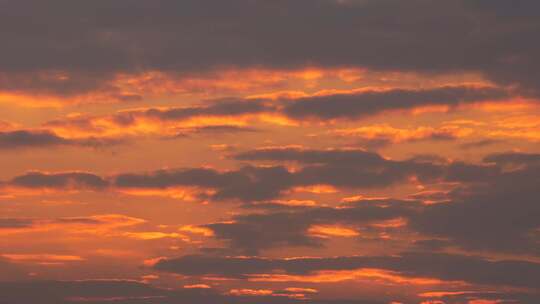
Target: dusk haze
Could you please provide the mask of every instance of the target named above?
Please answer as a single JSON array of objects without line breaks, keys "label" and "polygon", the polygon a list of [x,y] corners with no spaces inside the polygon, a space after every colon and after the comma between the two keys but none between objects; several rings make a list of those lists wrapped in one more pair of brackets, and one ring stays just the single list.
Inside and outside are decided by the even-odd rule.
[{"label": "dusk haze", "polygon": [[0,285],[0,304],[540,304],[540,0],[0,0]]}]

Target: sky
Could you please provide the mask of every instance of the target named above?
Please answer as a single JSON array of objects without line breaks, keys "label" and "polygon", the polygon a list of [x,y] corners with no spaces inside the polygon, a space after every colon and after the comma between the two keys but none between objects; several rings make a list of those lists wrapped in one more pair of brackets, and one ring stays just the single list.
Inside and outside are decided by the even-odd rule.
[{"label": "sky", "polygon": [[224,0],[0,0],[0,201],[0,304],[410,304],[540,304],[540,0]]}]

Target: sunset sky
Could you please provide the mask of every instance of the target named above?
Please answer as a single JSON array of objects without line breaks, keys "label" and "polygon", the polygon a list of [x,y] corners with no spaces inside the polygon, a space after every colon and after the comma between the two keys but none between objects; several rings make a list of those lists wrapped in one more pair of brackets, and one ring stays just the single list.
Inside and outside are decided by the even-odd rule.
[{"label": "sunset sky", "polygon": [[540,0],[0,0],[0,304],[540,304]]}]

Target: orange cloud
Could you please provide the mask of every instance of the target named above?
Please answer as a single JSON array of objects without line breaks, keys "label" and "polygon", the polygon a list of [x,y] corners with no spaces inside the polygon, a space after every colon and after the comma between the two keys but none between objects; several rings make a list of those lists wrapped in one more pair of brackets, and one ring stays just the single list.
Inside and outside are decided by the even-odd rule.
[{"label": "orange cloud", "polygon": [[[99,116],[72,115],[68,117],[47,122],[42,126],[63,137],[69,139],[79,139],[93,137],[110,140],[129,137],[144,136],[173,137],[191,133],[214,129],[218,127],[239,130],[247,130],[256,121],[279,125],[290,125],[294,123],[280,115],[268,113],[240,113],[233,115],[214,113],[202,106],[182,108],[155,108],[124,110],[111,115]],[[180,115],[175,118],[160,118],[158,113],[167,113],[176,111],[195,112],[191,114]],[[209,112],[204,114],[205,108]]]},{"label": "orange cloud", "polygon": [[397,228],[401,227],[406,226],[408,222],[407,219],[403,218],[398,218],[394,219],[383,221],[376,223],[371,224],[369,225],[378,228]]},{"label": "orange cloud", "polygon": [[151,189],[129,188],[124,188],[114,189],[118,192],[126,195],[137,196],[147,196],[166,197],[188,201],[197,201],[200,196],[204,194],[211,195],[216,191],[199,189],[195,187],[171,187],[173,188],[161,189]]},{"label": "orange cloud", "polygon": [[466,294],[477,293],[473,291],[438,291],[436,292],[427,292],[421,293],[418,295],[419,297],[432,298],[440,298],[449,296],[464,295]]},{"label": "orange cloud", "polygon": [[180,231],[194,234],[198,234],[202,235],[206,237],[210,237],[214,236],[214,232],[210,229],[208,228],[190,225],[187,225],[180,228]]},{"label": "orange cloud", "polygon": [[211,286],[204,284],[196,284],[192,285],[184,285],[183,288],[188,289],[210,289],[211,287]]},{"label": "orange cloud", "polygon": [[272,200],[274,201],[270,201],[273,203],[286,206],[316,206],[317,204],[315,201],[311,200]]},{"label": "orange cloud", "polygon": [[468,304],[494,304],[503,303],[503,301],[501,300],[496,300],[478,299],[468,300]]},{"label": "orange cloud", "polygon": [[431,278],[423,278],[405,277],[396,272],[378,269],[362,268],[362,269],[338,271],[319,271],[312,274],[303,276],[299,275],[275,274],[266,274],[250,275],[249,281],[260,282],[294,282],[317,283],[331,283],[347,281],[359,281],[363,280],[378,281],[382,283],[395,284],[428,285],[437,285],[449,282]]},{"label": "orange cloud", "polygon": [[295,187],[290,191],[295,192],[304,192],[318,194],[326,194],[337,193],[338,189],[330,185],[326,185],[318,184],[320,185],[305,186],[299,187]]},{"label": "orange cloud", "polygon": [[515,138],[528,140],[533,141],[540,141],[540,115],[520,115],[499,120],[495,123],[500,129],[492,129],[488,131],[488,136],[502,138]]},{"label": "orange cloud", "polygon": [[309,288],[297,288],[291,287],[289,288],[285,288],[285,291],[296,293],[318,293],[318,291],[317,289]]},{"label": "orange cloud", "polygon": [[60,218],[51,220],[45,219],[28,219],[29,224],[21,227],[8,228],[0,230],[0,235],[6,235],[22,233],[45,232],[49,232],[58,230],[75,234],[89,234],[108,235],[112,230],[141,224],[146,222],[145,220],[128,216],[113,214],[109,214],[105,215],[100,215],[85,217]]},{"label": "orange cloud", "polygon": [[356,137],[368,140],[384,140],[395,143],[433,139],[447,139],[460,138],[469,136],[473,133],[472,129],[447,126],[437,128],[431,127],[403,128],[396,128],[386,124],[380,124],[378,125],[374,125],[351,129],[339,129],[331,132],[336,135],[347,137]]},{"label": "orange cloud", "polygon": [[1,254],[0,256],[14,262],[23,263],[29,263],[45,265],[59,265],[64,264],[67,262],[80,262],[86,260],[80,256],[70,255],[43,254]]},{"label": "orange cloud", "polygon": [[233,289],[229,291],[229,294],[236,296],[265,296],[272,295],[273,291],[272,290],[260,289]]},{"label": "orange cloud", "polygon": [[308,233],[312,236],[326,238],[334,236],[339,237],[355,237],[359,235],[357,231],[349,228],[337,225],[314,225],[309,228]]},{"label": "orange cloud", "polygon": [[177,233],[154,232],[126,232],[121,234],[123,236],[130,238],[141,240],[152,240],[168,238],[179,239],[186,242],[191,242],[190,238],[184,235]]}]

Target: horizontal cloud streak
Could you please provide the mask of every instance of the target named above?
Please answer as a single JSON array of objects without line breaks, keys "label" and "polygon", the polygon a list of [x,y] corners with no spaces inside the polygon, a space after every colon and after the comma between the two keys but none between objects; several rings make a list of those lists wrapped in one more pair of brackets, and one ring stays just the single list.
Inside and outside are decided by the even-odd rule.
[{"label": "horizontal cloud streak", "polygon": [[198,256],[186,256],[176,259],[162,260],[155,265],[155,269],[185,275],[197,276],[212,275],[237,278],[248,278],[255,275],[268,274],[281,270],[286,275],[307,275],[322,271],[334,271],[367,268],[375,268],[395,271],[404,275],[435,278],[453,281],[464,281],[477,284],[498,285],[503,286],[538,287],[537,283],[540,278],[540,265],[536,263],[506,260],[498,261],[491,261],[472,256],[446,254],[410,252],[397,257],[391,256],[340,257],[326,258],[306,258],[284,259],[245,258]]},{"label": "horizontal cloud streak", "polygon": [[118,144],[123,141],[114,139],[100,138],[87,138],[75,139],[65,138],[57,135],[52,132],[48,131],[17,130],[17,131],[0,132],[0,150],[26,149],[31,148],[42,148],[64,146],[95,147],[101,147]]},{"label": "horizontal cloud streak", "polygon": [[398,89],[386,91],[371,91],[348,94],[340,94],[324,96],[319,96],[303,98],[296,100],[290,104],[285,106],[284,112],[289,116],[297,119],[306,118],[331,119],[346,118],[351,119],[364,117],[381,113],[388,111],[409,110],[420,107],[433,106],[446,106],[451,107],[478,102],[487,101],[494,101],[508,99],[510,96],[503,90],[492,88],[454,87],[443,87],[441,88],[418,90],[402,90]]},{"label": "horizontal cloud streak", "polygon": [[[26,304],[30,303],[51,304],[69,304],[82,303],[103,304],[112,302],[120,304],[146,304],[161,303],[165,304],[184,303],[198,303],[202,304],[219,303],[246,304],[253,303],[254,298],[249,296],[224,295],[215,290],[207,288],[165,289],[157,288],[143,282],[123,280],[81,280],[79,281],[58,281],[0,282],[0,292],[2,292],[3,300],[11,304]],[[270,296],[259,297],[255,300],[271,304],[297,304],[301,303],[316,304],[381,304],[385,302],[369,300],[298,300],[283,296]]]}]

